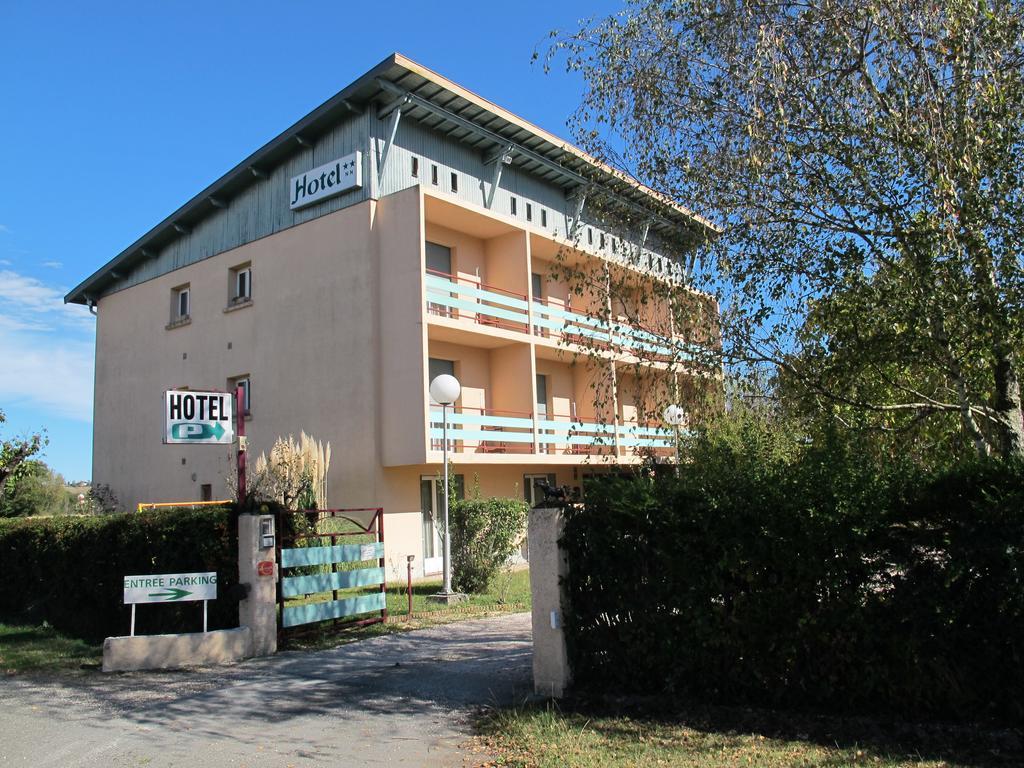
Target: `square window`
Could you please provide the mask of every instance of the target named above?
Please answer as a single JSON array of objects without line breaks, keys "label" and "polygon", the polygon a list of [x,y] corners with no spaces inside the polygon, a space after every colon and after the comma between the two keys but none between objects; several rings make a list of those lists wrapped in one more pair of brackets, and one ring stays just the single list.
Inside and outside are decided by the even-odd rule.
[{"label": "square window", "polygon": [[450,176],[451,184],[451,192],[458,192],[458,176],[456,172],[452,172]]},{"label": "square window", "polygon": [[418,178],[419,174],[419,159],[416,157],[411,157],[411,176],[414,178]]},{"label": "square window", "polygon": [[436,186],[439,182],[439,177],[438,166],[435,164],[431,164],[431,183]]}]

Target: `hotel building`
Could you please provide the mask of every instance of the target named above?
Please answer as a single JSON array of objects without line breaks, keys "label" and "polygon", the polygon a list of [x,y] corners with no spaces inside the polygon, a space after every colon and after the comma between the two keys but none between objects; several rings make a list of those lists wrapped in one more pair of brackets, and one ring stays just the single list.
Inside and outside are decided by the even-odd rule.
[{"label": "hotel building", "polygon": [[[664,337],[678,338],[669,308],[652,287],[667,281],[715,311],[712,301],[684,288],[687,249],[712,230],[708,222],[607,167],[566,142],[395,53],[226,173],[72,290],[65,301],[89,305],[97,315],[93,482],[108,484],[123,504],[225,498],[233,459],[228,446],[163,444],[163,392],[176,388],[223,390],[242,381],[248,394],[249,465],[279,437],[306,432],[332,446],[328,499],[331,506],[384,507],[388,567],[404,573],[405,554],[414,554],[417,574],[439,572],[441,548],[434,519],[442,460],[439,408],[429,402],[428,383],[440,373],[453,373],[462,383],[461,399],[449,414],[451,457],[465,487],[478,482],[482,494],[534,498],[538,479],[578,487],[585,473],[640,461],[643,454],[672,455],[673,436],[663,425],[644,423],[635,373],[638,364],[655,365]],[[599,306],[609,297],[572,288],[557,265],[569,263],[632,271],[638,290],[651,289],[642,323],[610,322]],[[587,201],[599,196],[644,222],[642,227],[616,228]],[[690,392],[696,373],[672,372],[673,385]],[[618,255],[629,248],[642,256],[632,265]]]}]

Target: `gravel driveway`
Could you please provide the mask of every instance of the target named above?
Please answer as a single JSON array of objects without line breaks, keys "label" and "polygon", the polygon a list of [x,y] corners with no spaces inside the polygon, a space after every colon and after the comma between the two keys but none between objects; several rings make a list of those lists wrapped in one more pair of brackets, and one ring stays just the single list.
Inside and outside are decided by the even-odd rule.
[{"label": "gravel driveway", "polygon": [[70,675],[62,678],[14,677],[0,680],[0,766],[247,766],[460,766],[474,763],[457,748],[469,735],[468,715],[481,705],[514,703],[528,697],[532,688],[530,614],[514,614],[369,639],[326,651],[303,653],[291,652],[236,665],[183,672]]}]

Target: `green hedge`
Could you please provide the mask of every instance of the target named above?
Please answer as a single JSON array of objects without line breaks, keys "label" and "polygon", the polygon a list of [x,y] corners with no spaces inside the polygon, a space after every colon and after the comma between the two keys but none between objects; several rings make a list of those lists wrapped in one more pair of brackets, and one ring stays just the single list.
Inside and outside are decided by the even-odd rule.
[{"label": "green hedge", "polygon": [[475,594],[485,593],[490,582],[506,564],[517,549],[525,528],[529,507],[522,499],[489,497],[456,500],[451,507],[451,544],[453,583],[455,590]]},{"label": "green hedge", "polygon": [[[122,605],[124,575],[209,571],[218,573],[218,599],[209,603],[209,629],[238,626],[237,549],[237,517],[233,508],[176,509],[86,517],[35,518],[0,520],[0,560],[3,572],[0,582],[0,613],[4,618],[38,623],[45,621],[64,633],[90,640],[129,633],[130,607]],[[202,631],[202,603],[195,602],[172,605],[137,605],[136,634]]]},{"label": "green hedge", "polygon": [[564,542],[569,559],[567,637],[576,684],[585,690],[675,693],[712,702],[975,720],[990,717],[1018,723],[1024,715],[1024,470],[1022,462],[983,462],[927,474],[831,447],[801,451],[796,457],[767,458],[755,448],[707,445],[680,477],[615,479],[587,485],[585,507],[568,510]]}]

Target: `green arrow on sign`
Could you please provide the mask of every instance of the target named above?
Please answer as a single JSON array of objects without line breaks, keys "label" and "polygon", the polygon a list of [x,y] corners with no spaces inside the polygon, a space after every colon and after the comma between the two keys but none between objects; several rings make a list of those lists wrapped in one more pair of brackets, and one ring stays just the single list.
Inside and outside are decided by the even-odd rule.
[{"label": "green arrow on sign", "polygon": [[225,433],[225,429],[219,421],[213,424],[185,423],[172,424],[171,432],[173,439],[182,439],[186,440],[190,439],[199,440],[213,438],[220,439]]},{"label": "green arrow on sign", "polygon": [[149,597],[160,598],[166,598],[167,601],[172,601],[179,600],[184,597],[191,594],[191,592],[186,590],[175,588],[167,588],[168,592],[156,593],[149,593]]}]

